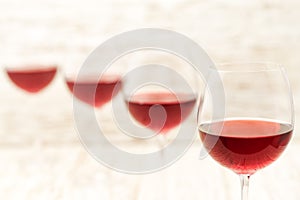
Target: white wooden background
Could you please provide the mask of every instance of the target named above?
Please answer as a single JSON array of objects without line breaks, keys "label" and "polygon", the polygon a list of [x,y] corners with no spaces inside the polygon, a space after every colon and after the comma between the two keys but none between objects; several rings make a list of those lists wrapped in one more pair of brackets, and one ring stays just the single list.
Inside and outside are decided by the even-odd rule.
[{"label": "white wooden background", "polygon": [[[300,196],[299,190],[300,182],[300,170],[298,125],[300,92],[299,66],[300,38],[300,2],[291,0],[283,1],[258,0],[245,2],[237,0],[223,1],[178,0],[174,1],[104,0],[100,1],[94,0],[81,1],[77,0],[54,1],[20,0],[1,0],[0,5],[0,66],[34,56],[41,57],[45,54],[49,60],[54,59],[63,68],[69,65],[80,65],[89,52],[107,38],[122,31],[145,27],[156,27],[172,29],[190,37],[204,47],[215,62],[240,61],[270,61],[282,63],[286,66],[294,93],[296,113],[296,126],[292,143],[281,158],[271,166],[259,172],[252,177],[250,185],[250,199],[298,200]],[[88,154],[80,143],[75,131],[72,113],[72,99],[64,84],[61,72],[48,89],[34,97],[23,93],[12,85],[2,71],[0,78],[0,199],[82,199],[125,200],[194,199],[239,199],[240,190],[238,177],[209,158],[198,160],[200,141],[196,137],[194,143],[185,156],[172,166],[157,173],[137,176],[118,173],[101,165]]]}]

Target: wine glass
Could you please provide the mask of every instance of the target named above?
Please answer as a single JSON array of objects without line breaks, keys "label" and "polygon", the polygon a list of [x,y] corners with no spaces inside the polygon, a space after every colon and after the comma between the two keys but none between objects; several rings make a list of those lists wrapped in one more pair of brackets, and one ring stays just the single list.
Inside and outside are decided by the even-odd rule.
[{"label": "wine glass", "polygon": [[[73,97],[81,102],[84,107],[85,104],[87,109],[95,109],[95,111],[101,110],[101,113],[97,112],[99,118],[101,129],[103,126],[107,126],[110,131],[103,131],[104,135],[107,132],[111,135],[111,122],[107,114],[112,111],[104,109],[109,109],[108,103],[114,99],[117,95],[121,89],[122,85],[122,81],[121,70],[117,70],[112,65],[111,69],[104,72],[100,74],[92,69],[79,74],[80,69],[77,69],[73,67],[69,67],[65,69],[64,80],[68,89],[73,95]],[[112,170],[106,172],[107,181],[110,189],[109,194],[113,195],[112,190],[114,186],[114,180]],[[87,133],[89,131],[90,123],[89,119],[84,122]]]},{"label": "wine glass", "polygon": [[183,122],[187,119],[192,112],[196,104],[197,98],[196,82],[197,82],[192,70],[184,68],[171,68],[163,65],[149,64],[140,66],[128,73],[126,75],[123,79],[123,85],[122,90],[124,101],[131,116],[134,119],[133,128],[129,134],[133,137],[139,139],[149,139],[157,136],[159,148],[164,147],[168,141],[168,135]]},{"label": "wine glass", "polygon": [[[24,99],[28,97],[28,96],[33,97],[32,95],[36,95],[42,93],[47,86],[53,81],[58,69],[57,65],[53,64],[49,64],[48,62],[25,62],[23,63],[19,62],[17,63],[8,65],[4,69],[9,80],[24,93]],[[33,111],[28,109],[28,105],[30,107],[28,104],[24,107],[27,108],[25,115],[29,114],[34,119],[31,121],[27,119],[26,123],[31,127],[36,125],[40,126],[41,123],[37,123],[36,115],[42,116],[40,114],[43,109],[37,109]],[[41,152],[42,139],[34,136],[32,149],[35,152],[37,152],[37,157],[36,161],[42,159],[42,156],[39,156]],[[31,101],[32,105],[35,105],[35,109],[41,102],[34,101],[39,98],[32,98]],[[23,107],[27,103],[23,102]],[[28,131],[33,134],[36,132]],[[24,132],[26,132],[26,128],[24,128]],[[17,121],[13,123],[19,123]]]},{"label": "wine glass", "polygon": [[[121,78],[121,73],[115,70],[106,71],[101,74],[97,73],[92,70],[87,70],[83,73],[79,74],[78,69],[72,68],[66,68],[64,78],[66,85],[68,89],[72,94],[74,98],[80,102],[82,106],[86,107],[88,109],[95,109],[95,116],[101,127],[109,131],[104,132],[112,132],[111,119],[109,113],[111,113],[111,108],[108,103],[117,96],[121,88],[122,83]],[[87,129],[89,127],[87,124]]]},{"label": "wine glass", "polygon": [[[201,97],[198,115],[198,130],[204,147],[210,156],[216,161],[225,167],[230,169],[240,176],[242,191],[242,200],[247,200],[249,179],[252,174],[277,160],[287,146],[292,136],[294,125],[294,112],[292,95],[286,73],[283,67],[270,63],[240,63],[217,66],[216,69],[211,69],[204,95]],[[212,104],[212,91],[224,91],[224,118],[218,117],[213,117],[214,107]],[[215,84],[218,79],[222,81],[223,89]]]}]

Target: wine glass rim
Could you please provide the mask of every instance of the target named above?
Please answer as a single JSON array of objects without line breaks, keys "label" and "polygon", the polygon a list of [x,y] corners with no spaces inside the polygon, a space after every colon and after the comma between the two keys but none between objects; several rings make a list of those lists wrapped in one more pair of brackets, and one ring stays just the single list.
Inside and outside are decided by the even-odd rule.
[{"label": "wine glass rim", "polygon": [[294,122],[292,121],[282,120],[274,118],[260,117],[224,117],[223,119],[218,119],[210,120],[200,121],[202,122],[198,123],[198,127],[204,124],[219,123],[221,124],[227,121],[239,120],[254,121],[260,121],[271,122],[285,124],[290,125],[292,129],[294,126]]},{"label": "wine glass rim", "polygon": [[4,70],[9,71],[31,71],[36,70],[43,71],[54,70],[58,70],[61,68],[56,64],[38,64],[33,63],[33,64],[16,65],[6,65],[4,66]]},{"label": "wine glass rim", "polygon": [[280,64],[272,62],[228,62],[226,63],[221,63],[210,67],[210,70],[212,70],[224,73],[230,73],[237,72],[241,73],[245,72],[249,73],[250,72],[257,72],[276,71],[282,71],[284,68],[282,64]]}]

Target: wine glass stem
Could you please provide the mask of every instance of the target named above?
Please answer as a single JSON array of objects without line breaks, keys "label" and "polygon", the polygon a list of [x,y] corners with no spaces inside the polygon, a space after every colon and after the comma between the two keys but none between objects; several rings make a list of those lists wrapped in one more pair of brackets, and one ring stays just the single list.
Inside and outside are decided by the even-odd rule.
[{"label": "wine glass stem", "polygon": [[241,200],[248,200],[248,193],[249,183],[250,175],[246,175],[242,174],[243,175],[238,175],[240,176],[241,188]]}]

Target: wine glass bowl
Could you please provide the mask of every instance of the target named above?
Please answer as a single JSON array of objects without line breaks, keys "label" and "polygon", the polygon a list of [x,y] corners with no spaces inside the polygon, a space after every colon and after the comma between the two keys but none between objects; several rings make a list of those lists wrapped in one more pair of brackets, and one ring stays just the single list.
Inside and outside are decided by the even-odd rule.
[{"label": "wine glass bowl", "polygon": [[53,65],[48,65],[32,64],[30,65],[26,65],[10,67],[6,67],[5,70],[9,78],[16,86],[25,91],[32,94],[40,92],[42,90],[47,87],[54,78],[57,72],[57,66]]},{"label": "wine glass bowl", "polygon": [[182,93],[176,94],[171,92],[163,91],[148,91],[150,92],[135,93],[130,99],[126,99],[126,103],[128,106],[129,111],[136,121],[148,128],[161,134],[165,134],[172,129],[177,126],[188,117],[188,116],[192,111],[196,102],[196,96],[192,94],[186,94]]},{"label": "wine glass bowl", "polygon": [[96,108],[100,108],[107,103],[120,91],[121,85],[121,76],[117,74],[103,74],[100,78],[92,74],[81,76],[76,81],[76,76],[66,76],[65,80],[69,90],[70,90],[77,99],[91,106]]},{"label": "wine glass bowl", "polygon": [[[205,148],[210,156],[220,164],[241,176],[242,190],[242,199],[247,199],[247,190],[249,177],[257,171],[269,165],[279,158],[291,140],[294,124],[294,112],[292,95],[285,70],[281,66],[271,63],[239,63],[218,66],[216,68],[211,68],[206,90],[201,98],[198,115],[198,126],[199,134]],[[220,91],[221,88],[224,92],[224,118],[212,118],[213,107],[211,102],[212,98],[210,94],[211,90]],[[214,83],[218,77],[221,81],[223,88]]]},{"label": "wine glass bowl", "polygon": [[200,136],[202,141],[206,141],[203,145],[210,150],[209,154],[218,162],[238,174],[252,175],[257,171],[267,166],[276,160],[286,148],[291,138],[293,130],[291,124],[283,123],[280,122],[262,119],[238,118],[240,119],[225,119],[222,123],[223,128],[219,136],[213,133],[213,126],[220,126],[217,122],[208,124],[204,123],[199,127]]}]

